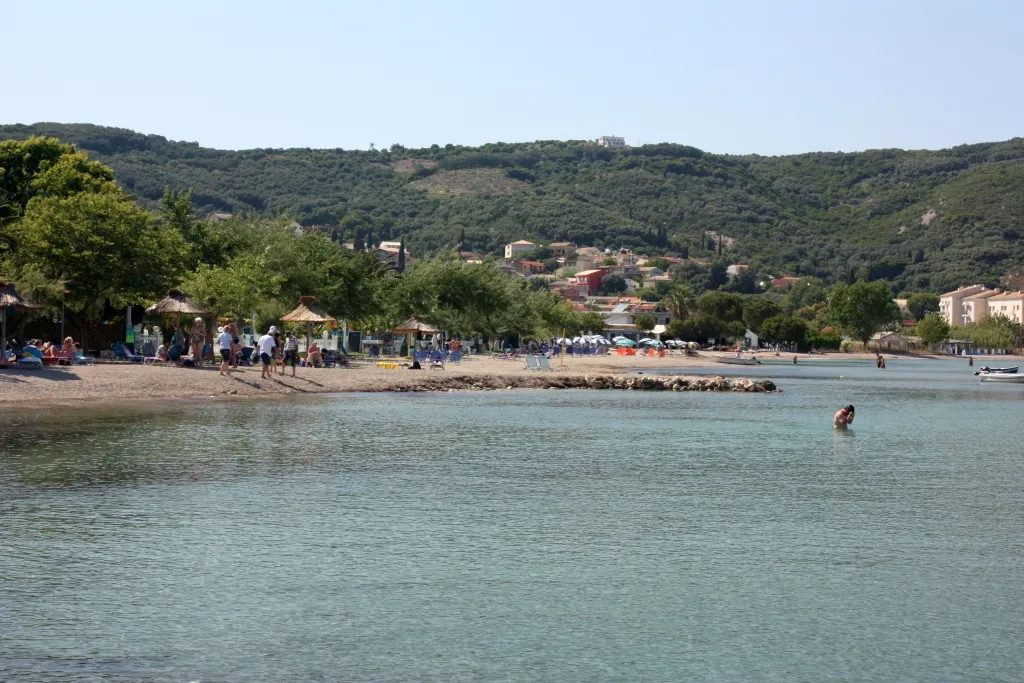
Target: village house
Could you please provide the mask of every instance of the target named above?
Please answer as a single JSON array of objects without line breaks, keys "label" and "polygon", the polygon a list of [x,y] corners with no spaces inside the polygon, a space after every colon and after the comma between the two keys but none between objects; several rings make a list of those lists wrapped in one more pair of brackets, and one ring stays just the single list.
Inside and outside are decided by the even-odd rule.
[{"label": "village house", "polygon": [[1024,323],[1024,292],[1019,291],[998,294],[987,299],[988,315],[992,316],[997,315],[1004,316],[1013,322],[1019,324]]},{"label": "village house", "polygon": [[946,293],[940,296],[940,314],[950,326],[958,326],[966,324],[965,319],[964,300],[972,296],[989,290],[984,286],[979,284],[977,285],[962,287],[954,291]]},{"label": "village house", "polygon": [[574,281],[576,284],[585,285],[589,294],[595,294],[600,291],[605,274],[603,270],[596,269],[580,271],[575,274]]},{"label": "village house", "polygon": [[532,275],[541,274],[546,272],[546,267],[543,262],[527,260],[516,260],[512,264],[521,275]]},{"label": "village house", "polygon": [[749,265],[745,264],[732,264],[727,267],[727,274],[730,278],[734,278],[739,276],[739,274],[745,270],[749,269]]},{"label": "village house", "polygon": [[548,247],[555,258],[564,258],[576,253],[576,245],[571,242],[553,242]]},{"label": "village house", "polygon": [[630,265],[601,266],[600,268],[606,272],[606,275],[618,275],[624,277],[635,278],[639,278],[641,274],[640,269],[634,265]]},{"label": "village house", "polygon": [[559,280],[549,284],[549,291],[557,294],[570,301],[584,301],[589,292],[585,285],[581,285],[565,280]]},{"label": "village house", "polygon": [[519,240],[506,245],[505,244],[504,257],[507,261],[512,261],[519,257],[519,256],[536,250],[536,244],[525,240]]},{"label": "village house", "polygon": [[883,331],[874,334],[868,342],[867,347],[876,351],[906,351],[908,348],[908,342],[902,335],[897,332]]},{"label": "village house", "polygon": [[657,267],[651,266],[639,266],[638,269],[639,273],[642,277],[647,278],[661,276],[665,275],[665,271]]},{"label": "village house", "polygon": [[998,296],[999,292],[998,288],[993,290],[986,290],[970,296],[963,299],[962,306],[963,311],[962,318],[963,324],[977,323],[988,317],[989,313],[989,299]]},{"label": "village house", "polygon": [[666,275],[659,275],[657,276],[648,277],[643,280],[643,287],[654,289],[661,283],[672,283],[672,278]]},{"label": "village house", "polygon": [[788,287],[798,282],[799,278],[790,276],[786,276],[784,277],[772,278],[771,281],[773,287],[778,288],[783,288]]},{"label": "village house", "polygon": [[602,136],[597,139],[597,144],[603,147],[616,148],[621,148],[625,147],[625,142],[624,137],[614,136]]}]

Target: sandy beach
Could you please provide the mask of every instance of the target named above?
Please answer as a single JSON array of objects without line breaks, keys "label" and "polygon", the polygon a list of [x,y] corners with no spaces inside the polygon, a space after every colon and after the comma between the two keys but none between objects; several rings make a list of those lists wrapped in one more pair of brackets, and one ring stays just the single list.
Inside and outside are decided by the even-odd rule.
[{"label": "sandy beach", "polygon": [[[553,374],[573,376],[630,374],[640,371],[657,374],[673,372],[685,374],[687,368],[704,368],[717,366],[712,355],[704,354],[696,357],[675,355],[658,358],[615,355],[567,358],[562,369],[556,373],[539,373],[527,370],[523,360],[505,360],[488,356],[473,356],[444,370],[411,371],[407,369],[385,370],[368,361],[357,360],[348,368],[298,368],[296,375],[275,373],[273,380],[262,380],[259,366],[239,368],[228,377],[220,376],[215,364],[200,370],[170,366],[107,363],[39,370],[0,369],[0,405],[71,403],[172,398],[222,398],[236,396],[248,397],[343,392],[412,390],[427,379],[437,388],[441,377],[453,388],[476,384],[484,388],[504,388],[508,386],[530,386],[529,378]],[[800,356],[800,362],[814,362],[821,359],[872,360],[873,354],[837,353],[814,357]],[[918,357],[885,355],[894,362],[912,361]],[[552,360],[552,365],[557,368],[558,360]]]}]

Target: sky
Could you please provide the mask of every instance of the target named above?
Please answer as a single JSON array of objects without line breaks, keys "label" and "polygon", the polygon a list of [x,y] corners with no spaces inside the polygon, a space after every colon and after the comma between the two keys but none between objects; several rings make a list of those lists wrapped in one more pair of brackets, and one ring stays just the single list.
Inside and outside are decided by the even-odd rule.
[{"label": "sky", "polygon": [[1024,39],[1024,1],[866,0],[860,2],[764,0],[537,1],[401,2],[384,0],[267,2],[64,0],[8,0],[3,11],[6,62],[0,90],[0,123],[71,122],[116,126],[227,149],[301,147],[360,149],[401,144],[407,147],[623,136],[630,145],[671,141],[719,153],[781,154],[894,147],[919,149],[1007,139],[1024,134]]}]

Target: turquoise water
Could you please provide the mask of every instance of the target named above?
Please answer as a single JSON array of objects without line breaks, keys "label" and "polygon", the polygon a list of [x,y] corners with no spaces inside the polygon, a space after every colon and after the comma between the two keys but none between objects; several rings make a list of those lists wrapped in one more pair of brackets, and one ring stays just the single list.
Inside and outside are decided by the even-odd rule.
[{"label": "turquoise water", "polygon": [[[221,681],[1021,681],[1024,565],[1024,467],[1020,437],[1024,386],[980,386],[967,368],[949,362],[893,361],[884,372],[870,364],[715,369],[715,373],[772,376],[785,391],[776,395],[567,391],[325,396],[290,402],[250,402],[133,409],[61,409],[46,413],[6,412],[0,447],[0,681]],[[855,426],[845,434],[831,429],[832,413],[849,401],[858,406]]]}]

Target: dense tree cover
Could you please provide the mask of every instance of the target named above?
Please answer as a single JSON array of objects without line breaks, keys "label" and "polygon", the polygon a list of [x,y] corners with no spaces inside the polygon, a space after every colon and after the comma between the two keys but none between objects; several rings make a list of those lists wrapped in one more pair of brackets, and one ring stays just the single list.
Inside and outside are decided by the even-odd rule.
[{"label": "dense tree cover", "polygon": [[983,350],[1000,349],[1006,351],[1011,351],[1024,345],[1024,328],[1020,325],[1015,325],[1007,316],[995,315],[986,318],[980,322],[956,327],[954,333],[957,338],[969,339],[976,350]]},{"label": "dense tree cover", "polygon": [[68,311],[93,320],[108,304],[117,307],[154,301],[176,286],[213,312],[241,319],[252,318],[261,329],[292,308],[300,295],[313,294],[324,309],[365,329],[387,332],[411,314],[421,314],[450,333],[468,336],[552,337],[602,329],[603,320],[591,312],[577,312],[557,295],[531,289],[526,281],[506,276],[493,263],[469,264],[445,256],[421,260],[404,273],[378,261],[375,253],[347,249],[322,232],[297,230],[290,221],[278,219],[212,221],[195,213],[190,192],[164,191],[154,213],[139,205],[113,181],[111,171],[56,140],[0,143],[0,179],[7,213],[0,229],[0,240],[9,247],[0,252],[0,278],[11,278],[52,308],[62,300]]},{"label": "dense tree cover", "polygon": [[940,308],[940,301],[938,296],[934,294],[924,293],[918,293],[909,297],[907,301],[907,309],[917,322],[924,320],[926,316],[932,313],[938,313]]},{"label": "dense tree cover", "polygon": [[[332,237],[374,242],[406,235],[410,250],[419,257],[455,248],[496,254],[501,244],[516,239],[571,240],[581,245],[636,248],[644,251],[750,264],[751,273],[815,277],[827,283],[884,280],[896,291],[938,292],[976,281],[995,286],[1001,276],[1024,262],[1020,228],[1024,197],[1024,138],[934,151],[872,150],[859,153],[814,153],[781,157],[714,155],[681,145],[662,144],[612,151],[584,141],[485,144],[477,148],[448,145],[415,150],[396,145],[387,150],[271,149],[224,151],[125,130],[86,125],[39,124],[0,127],[0,138],[25,139],[33,135],[56,135],[116,169],[118,182],[144,204],[157,205],[167,187],[182,193],[191,188],[198,211],[295,218],[304,224],[323,224]],[[715,264],[699,289],[713,289],[727,283]],[[740,293],[749,293],[749,276],[730,284]],[[0,186],[25,187],[17,178]]]},{"label": "dense tree cover", "polygon": [[950,332],[950,326],[942,316],[935,312],[932,312],[925,315],[918,323],[916,329],[917,336],[926,344],[932,344],[944,342],[949,338]]},{"label": "dense tree cover", "polygon": [[769,344],[802,344],[808,335],[808,329],[806,323],[798,318],[779,313],[764,320],[761,326],[760,336],[763,341]]},{"label": "dense tree cover", "polygon": [[828,298],[828,315],[831,322],[839,327],[852,337],[866,344],[876,332],[893,327],[901,322],[900,312],[893,298],[889,285],[883,282],[870,282],[859,281],[851,285],[839,283],[833,286]]}]

